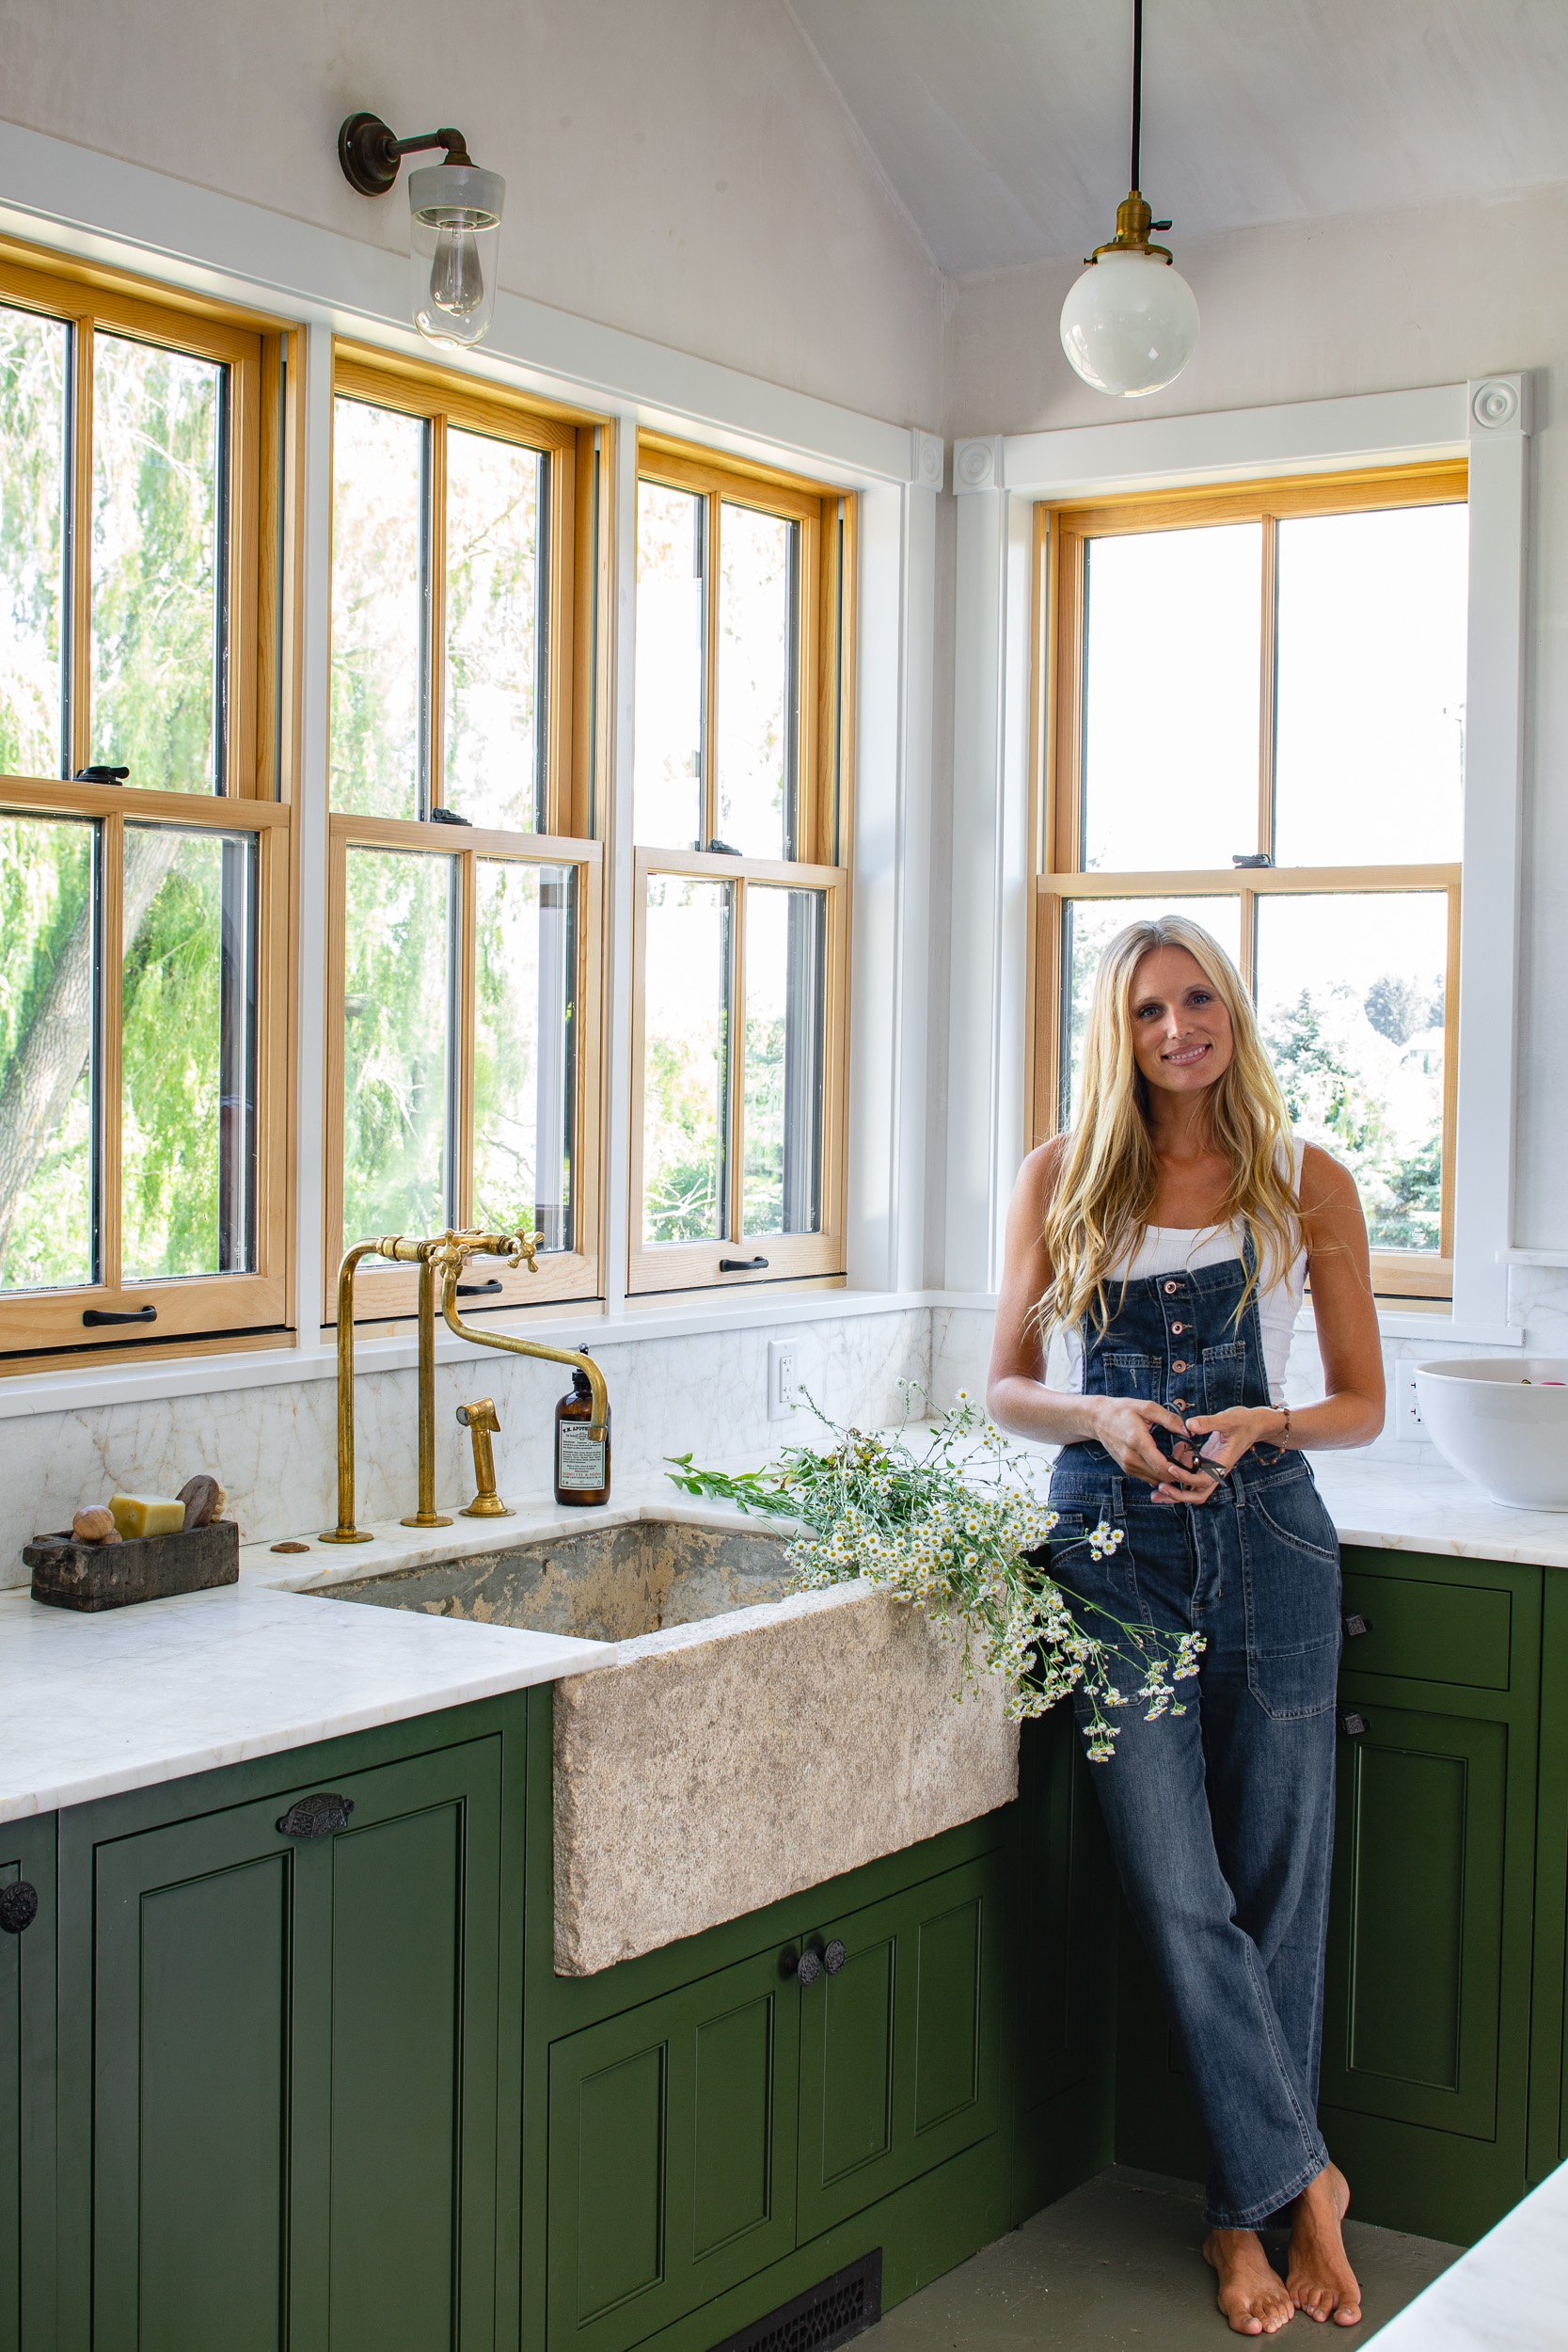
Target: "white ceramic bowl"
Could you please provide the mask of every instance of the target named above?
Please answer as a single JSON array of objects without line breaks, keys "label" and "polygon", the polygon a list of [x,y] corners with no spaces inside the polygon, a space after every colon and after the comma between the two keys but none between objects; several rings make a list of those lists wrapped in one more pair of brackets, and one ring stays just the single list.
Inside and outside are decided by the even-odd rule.
[{"label": "white ceramic bowl", "polygon": [[1426,1436],[1455,1469],[1480,1485],[1497,1502],[1515,1507],[1568,1512],[1568,1359],[1515,1357],[1509,1359],[1457,1359],[1418,1365],[1415,1374],[1418,1406]]}]

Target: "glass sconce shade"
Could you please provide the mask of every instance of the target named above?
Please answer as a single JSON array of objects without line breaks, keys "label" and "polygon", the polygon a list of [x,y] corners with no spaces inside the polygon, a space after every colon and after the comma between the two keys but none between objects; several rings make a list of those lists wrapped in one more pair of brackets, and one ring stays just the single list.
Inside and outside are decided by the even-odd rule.
[{"label": "glass sconce shade", "polygon": [[493,314],[499,227],[504,200],[504,183],[500,176],[469,164],[446,163],[424,167],[409,174],[408,188],[412,217],[411,261],[414,323],[423,336],[440,345],[470,346],[481,342],[488,332]]},{"label": "glass sconce shade", "polygon": [[1135,249],[1108,249],[1084,270],[1070,289],[1061,310],[1060,334],[1066,355],[1081,379],[1106,393],[1135,397],[1160,389],[1181,372],[1196,342],[1199,321],[1196,296],[1179,271],[1163,258]]}]

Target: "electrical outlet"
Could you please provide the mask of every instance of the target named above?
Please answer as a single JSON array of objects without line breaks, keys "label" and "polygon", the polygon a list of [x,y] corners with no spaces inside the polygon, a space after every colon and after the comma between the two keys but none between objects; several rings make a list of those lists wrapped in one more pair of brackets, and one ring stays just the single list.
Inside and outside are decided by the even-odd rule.
[{"label": "electrical outlet", "polygon": [[1420,1411],[1415,1367],[1407,1363],[1400,1363],[1396,1376],[1396,1438],[1404,1442],[1424,1442],[1427,1438]]},{"label": "electrical outlet", "polygon": [[768,1411],[769,1420],[786,1418],[798,1408],[798,1348],[794,1342],[769,1341],[768,1351]]}]

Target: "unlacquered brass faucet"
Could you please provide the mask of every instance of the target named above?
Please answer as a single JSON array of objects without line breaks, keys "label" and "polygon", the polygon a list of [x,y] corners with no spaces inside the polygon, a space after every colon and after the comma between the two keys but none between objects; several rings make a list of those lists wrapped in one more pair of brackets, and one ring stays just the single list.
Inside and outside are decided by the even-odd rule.
[{"label": "unlacquered brass faucet", "polygon": [[474,1461],[476,1491],[473,1501],[463,1507],[460,1516],[497,1518],[515,1515],[499,1497],[497,1490],[492,1438],[499,1430],[499,1419],[493,1400],[488,1398],[457,1407],[456,1421],[470,1431]]},{"label": "unlacquered brass faucet", "polygon": [[355,1275],[361,1261],[371,1255],[418,1266],[418,1499],[416,1510],[402,1524],[433,1529],[452,1524],[435,1508],[435,1305],[436,1282],[441,1281],[443,1319],[455,1335],[478,1345],[568,1364],[585,1372],[591,1383],[594,1433],[601,1433],[608,1418],[608,1394],[600,1367],[586,1354],[465,1323],[457,1311],[458,1284],[465,1265],[474,1257],[502,1259],[513,1268],[524,1263],[536,1273],[536,1237],[528,1234],[450,1230],[425,1240],[388,1235],[354,1245],[341,1262],[338,1296],[338,1524],[320,1537],[323,1542],[349,1544],[372,1539],[355,1521],[354,1327],[353,1306]]}]

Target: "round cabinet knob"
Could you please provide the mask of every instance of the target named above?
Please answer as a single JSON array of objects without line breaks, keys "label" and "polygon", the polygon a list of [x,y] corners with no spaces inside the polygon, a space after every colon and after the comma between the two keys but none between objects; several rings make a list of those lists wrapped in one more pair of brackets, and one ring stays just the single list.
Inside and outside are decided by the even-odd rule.
[{"label": "round cabinet knob", "polygon": [[798,1982],[804,1988],[816,1982],[821,1975],[823,1963],[822,1954],[815,1948],[809,1947],[801,1952],[795,1971]]},{"label": "round cabinet knob", "polygon": [[1339,1731],[1346,1737],[1358,1738],[1365,1736],[1370,1728],[1370,1720],[1357,1710],[1347,1708],[1340,1711],[1338,1719]]},{"label": "round cabinet knob", "polygon": [[843,1969],[847,1957],[846,1947],[841,1940],[835,1938],[828,1942],[822,1955],[823,1965],[829,1975],[835,1976]]},{"label": "round cabinet knob", "polygon": [[0,1931],[12,1934],[20,1934],[31,1925],[37,1916],[40,1905],[38,1893],[34,1885],[24,1880],[17,1880],[0,1889]]}]

